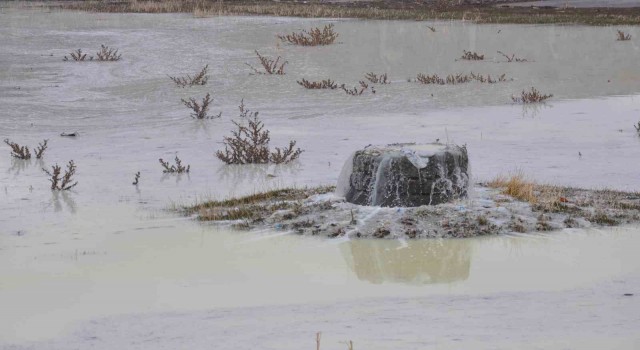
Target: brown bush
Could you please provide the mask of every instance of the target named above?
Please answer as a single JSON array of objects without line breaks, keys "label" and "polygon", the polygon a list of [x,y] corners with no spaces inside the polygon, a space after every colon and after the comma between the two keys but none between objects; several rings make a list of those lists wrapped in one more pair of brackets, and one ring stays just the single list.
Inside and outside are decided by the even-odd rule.
[{"label": "brown bush", "polygon": [[526,104],[533,103],[542,102],[549,98],[553,97],[553,94],[546,95],[541,93],[536,89],[532,86],[531,91],[527,91],[523,90],[520,97],[512,96],[513,102]]},{"label": "brown bush", "polygon": [[51,182],[51,189],[60,191],[64,190],[68,190],[76,186],[78,182],[73,180],[73,175],[74,177],[76,171],[76,167],[73,161],[74,160],[70,160],[64,174],[61,178],[61,167],[57,164],[53,166],[51,172],[46,169],[41,169],[50,177],[49,181]]},{"label": "brown bush", "polygon": [[297,81],[298,84],[308,89],[336,89],[338,86],[335,82],[330,79],[328,79],[320,81],[309,81],[303,78],[301,81]]},{"label": "brown bush", "polygon": [[329,45],[333,43],[340,34],[334,32],[332,23],[324,26],[322,30],[318,27],[310,29],[309,31],[304,30],[298,34],[294,32],[289,35],[277,35],[278,38],[285,42],[288,42],[295,45],[308,46],[318,46]]},{"label": "brown bush", "polygon": [[208,65],[205,66],[200,72],[193,76],[188,75],[181,77],[175,77],[169,76],[170,79],[179,86],[182,87],[198,85],[202,86],[206,84],[208,80],[208,74],[207,76],[208,69]]},{"label": "brown bush", "polygon": [[116,49],[112,49],[107,46],[103,45],[101,45],[101,49],[96,54],[98,62],[99,61],[118,61],[120,60],[122,55],[118,54],[118,50]]},{"label": "brown bush", "polygon": [[278,65],[281,57],[279,56],[274,60],[264,56],[260,55],[256,49],[255,52],[265,72],[259,70],[252,66],[248,63],[245,63],[257,74],[266,74],[285,75],[284,66],[289,62],[285,61]]},{"label": "brown bush", "polygon": [[193,119],[212,119],[221,117],[222,112],[216,115],[211,116],[207,114],[210,105],[213,101],[208,92],[207,95],[203,98],[201,103],[199,103],[193,98],[188,99],[190,100],[181,99],[182,103],[187,107],[194,111],[191,115]]},{"label": "brown bush", "polygon": [[[175,160],[176,164],[172,165],[160,158],[159,161],[163,168],[164,168],[163,173],[189,173],[190,171],[190,165],[187,165],[186,167],[182,165],[182,161],[176,155]],[[137,174],[136,179],[136,184],[139,177]]]},{"label": "brown bush", "polygon": [[[27,146],[21,146],[18,144],[9,140],[10,139],[5,139],[4,142],[11,147],[12,151],[11,150],[11,155],[16,158],[26,160],[31,158],[31,153]],[[33,151],[37,159],[41,159],[48,145],[48,140],[43,140],[43,142],[39,143],[38,147],[34,148]]]}]

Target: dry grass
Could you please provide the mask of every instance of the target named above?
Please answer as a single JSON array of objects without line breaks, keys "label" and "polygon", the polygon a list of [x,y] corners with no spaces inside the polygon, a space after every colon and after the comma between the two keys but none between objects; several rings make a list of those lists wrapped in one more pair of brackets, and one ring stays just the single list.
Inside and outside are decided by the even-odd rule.
[{"label": "dry grass", "polygon": [[452,85],[472,82],[473,81],[477,81],[481,83],[487,83],[492,84],[500,82],[505,82],[513,79],[506,79],[506,74],[502,74],[496,78],[493,78],[489,75],[484,76],[484,75],[471,72],[470,74],[457,74],[455,75],[451,74],[442,79],[438,74],[428,75],[421,73],[418,74],[415,80],[416,81],[423,84],[446,85]]},{"label": "dry grass", "polygon": [[631,35],[619,30],[617,30],[617,41],[626,41],[631,40]]},{"label": "dry grass", "polygon": [[51,182],[51,189],[61,191],[70,189],[76,186],[79,183],[73,179],[76,171],[76,167],[73,161],[71,159],[67,165],[67,168],[62,176],[61,175],[62,170],[60,166],[56,164],[57,165],[52,166],[52,171],[43,168],[42,170],[50,177],[49,181]]},{"label": "dry grass", "polygon": [[469,51],[463,50],[463,54],[460,59],[465,60],[484,60],[484,55],[479,54],[475,52],[471,52]]},{"label": "dry grass", "polygon": [[[87,59],[87,54],[83,53],[81,49],[77,49],[76,51],[70,53],[69,55],[71,58],[64,56],[63,61],[71,61],[71,60],[79,62],[86,61]],[[92,56],[89,56],[89,61],[94,59]]]},{"label": "dry grass", "polygon": [[217,150],[216,155],[219,159],[227,164],[261,164],[272,163],[279,164],[292,162],[298,158],[302,152],[301,148],[296,148],[296,140],[290,140],[288,146],[283,148],[275,147],[274,151],[270,151],[270,131],[265,128],[264,124],[258,117],[258,112],[251,113],[246,109],[242,103],[240,107],[241,117],[245,120],[241,123],[233,121],[237,128],[231,132],[231,136],[226,136],[223,138],[224,150]]},{"label": "dry grass", "polygon": [[[27,146],[21,146],[18,144],[9,140],[10,139],[5,139],[4,142],[11,147],[11,156],[15,158],[26,160],[31,159],[31,153]],[[43,157],[44,153],[48,146],[48,140],[44,139],[43,142],[39,143],[38,147],[34,148],[33,151],[37,159],[41,159]]]},{"label": "dry grass", "polygon": [[277,35],[278,38],[283,41],[291,44],[303,46],[321,46],[333,44],[339,35],[333,31],[334,24],[327,24],[323,29],[317,28],[319,27],[312,28],[308,31],[304,30],[302,32],[298,33],[293,32],[292,34],[284,35]]},{"label": "dry grass", "polygon": [[515,54],[508,55],[500,51],[497,51],[497,54],[498,53],[507,59],[507,62],[529,62],[527,61],[529,60],[516,57]]},{"label": "dry grass", "polygon": [[298,84],[308,89],[336,89],[338,86],[336,82],[329,79],[324,80],[320,81],[309,81],[303,78],[301,81],[297,81]]},{"label": "dry grass", "polygon": [[[176,155],[175,160],[176,165],[172,165],[160,158],[159,161],[163,168],[164,168],[163,173],[179,173],[177,174],[185,173],[189,173],[190,171],[190,165],[187,165],[186,167],[182,165],[182,161]],[[136,180],[137,182],[137,177]]]},{"label": "dry grass", "polygon": [[116,49],[112,49],[107,46],[103,45],[101,45],[101,49],[96,54],[98,62],[99,61],[118,61],[120,60],[122,55],[118,54],[118,50]]},{"label": "dry grass", "polygon": [[176,77],[168,76],[176,85],[180,87],[193,86],[197,85],[199,86],[206,85],[208,78],[208,65],[204,65],[206,66],[193,76],[188,75],[181,77]]},{"label": "dry grass", "polygon": [[523,90],[520,97],[514,96],[511,97],[513,102],[526,104],[531,103],[537,103],[542,102],[554,96],[551,94],[547,95],[541,93],[536,89],[532,86],[531,91],[527,91]]},{"label": "dry grass", "polygon": [[285,74],[284,69],[285,65],[289,62],[285,61],[279,64],[281,57],[279,56],[274,60],[264,56],[262,56],[256,49],[255,52],[264,70],[265,71],[260,71],[248,63],[245,63],[257,74],[268,74],[283,75]]},{"label": "dry grass", "polygon": [[389,84],[388,78],[386,73],[381,73],[383,74],[377,75],[372,72],[370,72],[365,75],[366,79],[372,83],[379,84]]},{"label": "dry grass", "polygon": [[426,2],[422,4],[411,2],[355,2],[341,3],[293,2],[241,1],[170,0],[152,1],[126,0],[114,2],[92,0],[94,1],[74,1],[47,4],[44,6],[95,12],[171,13],[177,12],[192,13],[198,17],[229,15],[262,15],[316,18],[351,18],[401,20],[469,20],[478,23],[505,23],[538,24],[560,23],[565,24],[610,25],[640,25],[640,9],[618,9],[614,8],[600,9],[581,9],[569,8],[562,11],[542,8],[505,8],[489,6],[451,6],[445,2]]},{"label": "dry grass", "polygon": [[545,212],[555,212],[564,207],[563,201],[566,201],[564,194],[564,190],[560,187],[548,185],[543,185],[535,183],[520,171],[507,176],[502,175],[495,178],[491,181],[487,183],[487,186],[501,189],[502,193],[518,200],[530,203],[537,210]]},{"label": "dry grass", "polygon": [[192,110],[191,117],[197,119],[208,119],[221,118],[222,111],[216,115],[208,115],[207,113],[210,105],[213,101],[213,100],[208,92],[207,95],[203,98],[201,103],[199,103],[193,98],[188,99],[190,100],[180,99],[184,105]]}]

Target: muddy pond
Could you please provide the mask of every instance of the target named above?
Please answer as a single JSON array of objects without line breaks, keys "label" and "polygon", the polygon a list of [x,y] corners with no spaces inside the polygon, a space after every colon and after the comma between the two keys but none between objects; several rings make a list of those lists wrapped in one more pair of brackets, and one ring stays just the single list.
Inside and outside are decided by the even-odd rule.
[{"label": "muddy pond", "polygon": [[[156,349],[193,348],[280,349],[314,348],[316,332],[323,332],[323,349],[346,348],[344,341],[353,340],[356,348],[379,349],[472,348],[482,349],[597,348],[633,349],[640,346],[640,254],[640,228],[577,229],[541,234],[516,234],[468,239],[400,240],[357,240],[299,237],[279,230],[235,231],[177,215],[171,209],[210,199],[221,199],[289,186],[335,185],[344,162],[354,150],[370,144],[447,141],[467,145],[474,181],[483,181],[518,169],[542,183],[640,192],[640,138],[634,127],[640,120],[639,28],[544,25],[478,25],[467,22],[418,22],[246,17],[195,18],[188,14],[110,14],[21,9],[1,3],[0,12],[0,136],[31,147],[48,138],[49,147],[42,159],[13,160],[4,144],[0,164],[0,348],[20,349],[117,348]],[[214,157],[223,139],[233,129],[241,99],[250,110],[259,111],[275,146],[294,138],[304,151],[297,163],[275,166],[227,166]],[[351,97],[340,90],[306,90],[295,81],[331,79],[355,87],[367,72],[388,73],[390,84],[376,85],[374,92]],[[298,47],[281,43],[275,36],[330,23],[339,34],[338,43],[323,47]],[[419,73],[445,75],[471,72],[508,77],[508,81],[491,84],[424,85],[413,81]],[[42,169],[71,160],[77,165],[77,186],[69,191],[53,192]],[[119,62],[69,62],[62,59],[76,48],[92,54],[103,44],[117,48],[123,57]],[[180,100],[208,94],[215,98],[210,110],[223,116],[210,120],[194,120]],[[253,75],[247,64],[258,66],[255,52],[287,60],[285,76]],[[208,63],[210,79],[205,86],[178,88],[167,76],[194,74]],[[515,105],[510,97],[532,87],[554,96],[547,103],[533,106]],[[177,157],[192,168],[188,174],[164,174],[158,160]],[[465,49],[486,55],[483,61],[459,60]],[[631,34],[634,40],[616,41],[617,28]],[[528,62],[508,62],[498,51],[524,58]],[[138,186],[131,185],[136,172],[141,172]]]}]

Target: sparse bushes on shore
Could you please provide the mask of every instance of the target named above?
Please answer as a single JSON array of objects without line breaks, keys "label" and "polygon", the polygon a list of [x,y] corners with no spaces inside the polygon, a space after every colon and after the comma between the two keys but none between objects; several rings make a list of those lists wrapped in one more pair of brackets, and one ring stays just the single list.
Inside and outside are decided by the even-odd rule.
[{"label": "sparse bushes on shore", "polygon": [[[96,53],[97,61],[103,61],[101,62],[110,61],[119,61],[122,55],[118,53],[118,49],[112,49],[105,45],[101,45],[100,50]],[[83,53],[81,49],[77,49],[77,50],[70,53],[68,58],[65,54],[63,61],[74,61],[78,62],[89,61],[93,61],[95,56],[88,56],[88,59],[86,53]]]},{"label": "sparse bushes on shore", "polygon": [[492,84],[500,82],[505,82],[511,80],[506,78],[506,74],[501,75],[496,78],[493,78],[489,75],[484,76],[484,75],[471,72],[470,74],[457,74],[455,75],[451,74],[443,78],[436,74],[430,75],[426,75],[422,73],[418,74],[415,80],[416,81],[423,84],[448,85],[452,85],[466,83],[473,81],[477,81],[481,83],[487,83]]},{"label": "sparse bushes on shore", "polygon": [[339,34],[333,31],[334,24],[327,24],[322,30],[318,27],[312,28],[308,31],[304,30],[299,33],[294,33],[286,35],[276,35],[281,40],[295,45],[306,46],[321,46],[333,44]]}]

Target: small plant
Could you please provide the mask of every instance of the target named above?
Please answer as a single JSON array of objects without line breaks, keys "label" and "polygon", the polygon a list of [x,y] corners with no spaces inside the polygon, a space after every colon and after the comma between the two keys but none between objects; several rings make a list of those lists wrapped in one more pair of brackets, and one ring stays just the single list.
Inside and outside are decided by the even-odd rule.
[{"label": "small plant", "polygon": [[[9,140],[8,138],[3,141],[12,148],[11,155],[16,158],[26,160],[31,158],[31,153],[27,146],[22,146]],[[41,159],[43,157],[44,153],[47,148],[48,140],[43,140],[43,142],[39,143],[38,147],[33,149],[33,153],[35,154],[37,159]]]},{"label": "small plant", "polygon": [[112,49],[107,46],[103,45],[101,45],[101,49],[96,54],[98,62],[99,61],[119,61],[121,58],[121,54],[118,54],[118,50],[116,49]]},{"label": "small plant", "polygon": [[284,66],[289,62],[285,61],[279,64],[281,57],[279,56],[274,60],[264,56],[260,55],[256,49],[255,52],[265,72],[260,71],[248,63],[245,63],[257,74],[266,74],[285,75]]},{"label": "small plant", "polygon": [[[70,56],[73,61],[85,61],[87,57],[87,55],[86,53],[82,53],[82,50],[81,49],[77,49],[76,51],[70,53]],[[64,56],[63,61],[70,61],[70,59],[66,56]],[[88,60],[93,60],[93,58],[91,55]]]},{"label": "small plant", "polygon": [[304,30],[299,33],[293,33],[289,35],[276,35],[281,40],[295,45],[308,46],[318,46],[329,45],[333,43],[339,35],[333,31],[334,24],[324,25],[322,30],[317,27],[313,28],[308,31]]},{"label": "small plant", "polygon": [[194,111],[191,115],[193,119],[212,119],[221,117],[222,112],[216,115],[212,116],[207,115],[207,113],[209,106],[213,101],[208,92],[207,95],[203,98],[201,103],[199,103],[193,98],[188,99],[190,100],[181,99],[182,103],[187,107]]},{"label": "small plant", "polygon": [[617,41],[627,41],[631,39],[631,35],[624,32],[620,30],[617,30]]},{"label": "small plant", "polygon": [[139,184],[140,172],[139,170],[135,175],[134,178],[134,180],[132,184],[136,186]]},{"label": "small plant", "polygon": [[372,72],[365,74],[365,78],[371,82],[371,83],[382,84],[389,84],[389,82],[387,79],[387,75],[388,74],[384,73],[379,76]]},{"label": "small plant", "polygon": [[427,26],[428,29],[432,32],[436,32],[436,31],[435,27],[431,26]]},{"label": "small plant", "polygon": [[636,130],[639,136],[640,136],[640,121],[635,125],[634,126],[634,127]]},{"label": "small plant", "polygon": [[527,61],[529,60],[516,57],[515,54],[507,55],[500,51],[497,51],[498,53],[507,59],[507,62],[514,62],[512,61],[519,62],[529,62]]},{"label": "small plant", "polygon": [[301,81],[297,81],[298,84],[308,89],[336,89],[338,86],[335,82],[330,79],[328,79],[320,81],[309,81],[303,78]]},{"label": "small plant", "polygon": [[[340,87],[343,91],[349,95],[356,96],[362,95],[364,91],[365,91],[369,88],[368,84],[363,81],[359,81],[359,83],[360,87],[356,86],[352,89],[347,89],[343,83]],[[375,90],[371,90],[374,92],[375,94]]]},{"label": "small plant", "polygon": [[542,94],[536,89],[532,86],[531,91],[527,91],[523,90],[520,97],[512,96],[513,102],[526,104],[529,103],[535,103],[542,102],[549,98],[553,97],[553,94],[546,95]]},{"label": "small plant", "polygon": [[200,72],[193,76],[193,77],[189,75],[181,77],[175,77],[169,76],[170,79],[179,86],[182,87],[198,85],[206,85],[208,78],[208,65],[205,66]]},{"label": "small plant", "polygon": [[[179,173],[177,174],[185,173],[189,173],[190,171],[190,164],[185,167],[182,165],[182,161],[176,155],[175,160],[176,165],[172,165],[167,162],[163,161],[162,157],[158,160],[163,167],[164,168],[163,173]],[[136,176],[136,182],[137,182],[139,176]]]},{"label": "small plant", "polygon": [[463,50],[463,54],[461,57],[461,59],[466,60],[484,60],[484,55],[481,55],[475,52],[471,52],[469,51]]},{"label": "small plant", "polygon": [[46,169],[41,169],[50,177],[49,181],[51,182],[51,190],[56,190],[61,191],[68,190],[76,186],[78,182],[73,180],[73,175],[74,177],[76,171],[76,167],[73,161],[74,160],[70,160],[65,171],[63,176],[61,178],[61,172],[62,170],[60,166],[56,164],[57,165],[52,166],[52,170],[51,172]]},{"label": "small plant", "polygon": [[227,164],[255,164],[276,163],[274,164],[288,163],[298,158],[303,151],[299,148],[295,148],[296,141],[291,140],[286,148],[280,148],[276,147],[274,151],[270,151],[269,145],[270,139],[270,132],[264,128],[263,122],[258,119],[258,112],[249,113],[246,126],[244,123],[232,122],[236,125],[237,129],[231,132],[231,136],[223,137],[224,151],[217,150],[216,155],[218,158]]}]

